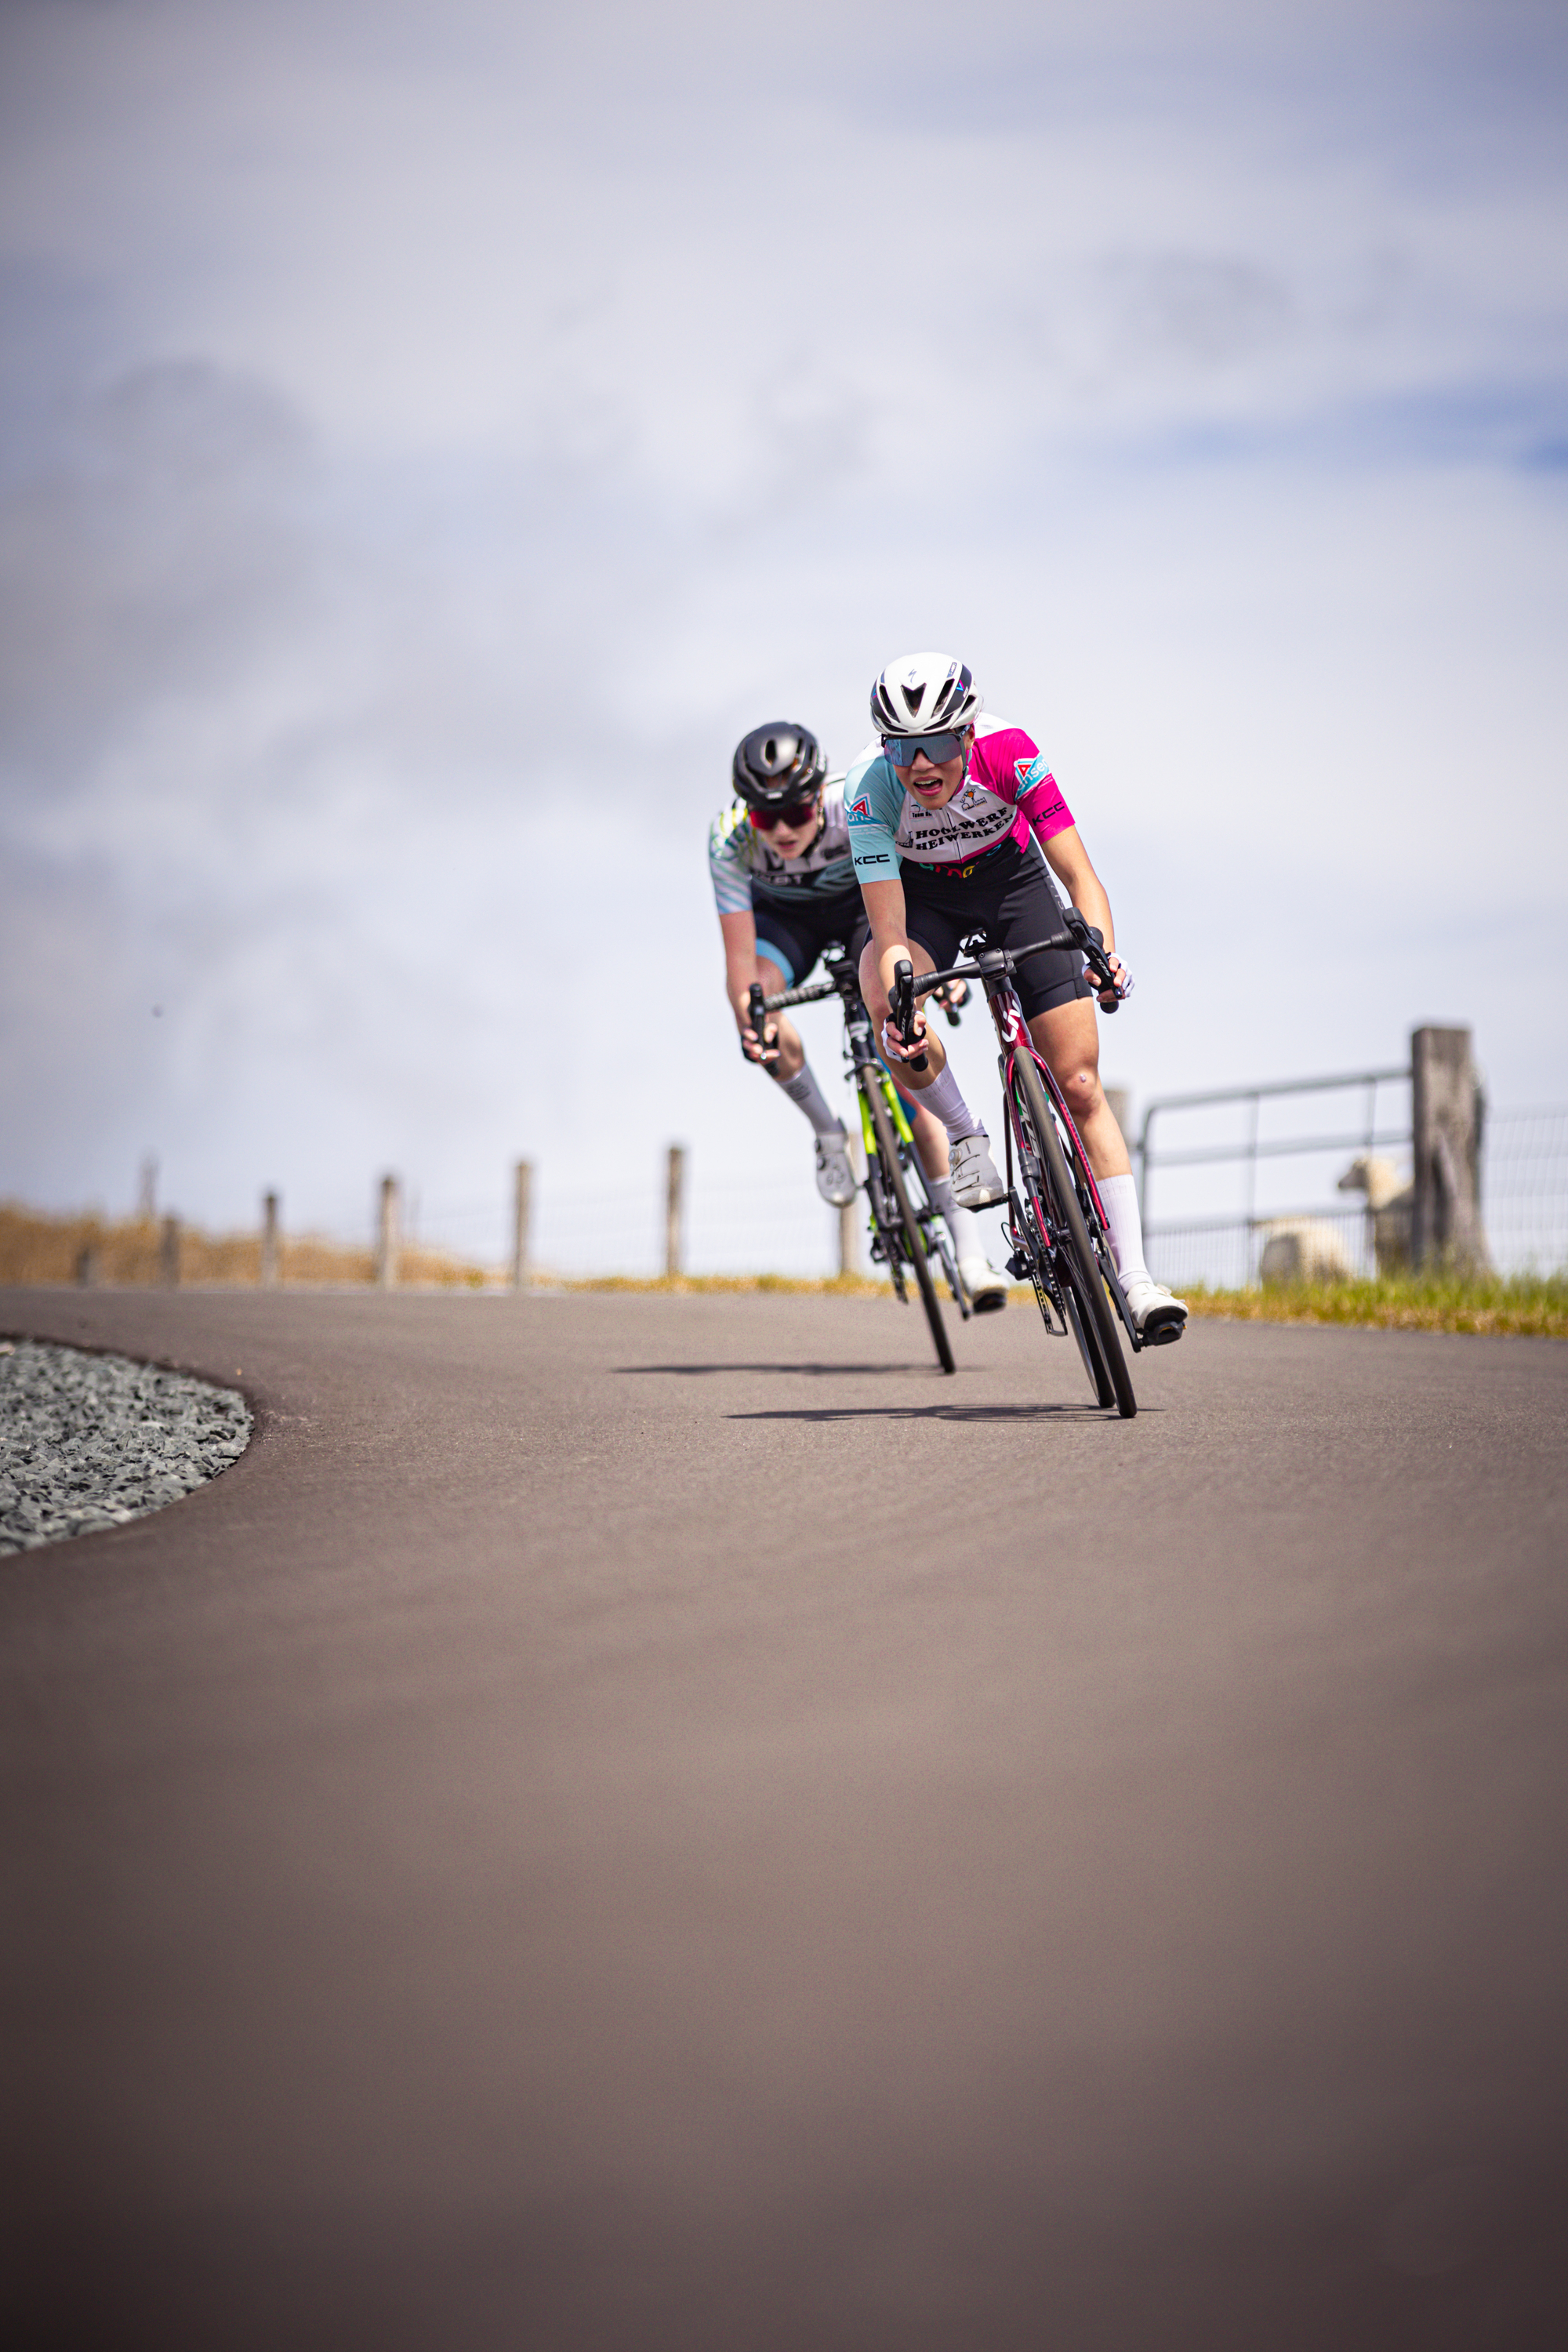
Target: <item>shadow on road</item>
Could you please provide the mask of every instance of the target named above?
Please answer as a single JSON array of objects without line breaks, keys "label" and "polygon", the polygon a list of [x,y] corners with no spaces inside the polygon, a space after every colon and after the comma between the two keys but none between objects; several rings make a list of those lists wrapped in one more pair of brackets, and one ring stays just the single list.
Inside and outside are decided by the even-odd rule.
[{"label": "shadow on road", "polygon": [[616,1367],[617,1373],[631,1375],[660,1373],[691,1376],[744,1372],[814,1376],[928,1375],[939,1378],[935,1366],[929,1363],[791,1363],[772,1361],[761,1362],[679,1363]]},{"label": "shadow on road", "polygon": [[824,1423],[866,1418],[940,1419],[952,1422],[1057,1422],[1114,1421],[1120,1418],[1113,1410],[1085,1403],[986,1404],[942,1403],[924,1406],[901,1404],[766,1410],[727,1416],[735,1420],[786,1420]]}]

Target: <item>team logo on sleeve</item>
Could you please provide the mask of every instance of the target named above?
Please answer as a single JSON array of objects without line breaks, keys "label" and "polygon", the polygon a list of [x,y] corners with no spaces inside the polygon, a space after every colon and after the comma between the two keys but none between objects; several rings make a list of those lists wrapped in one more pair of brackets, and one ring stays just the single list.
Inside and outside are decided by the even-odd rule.
[{"label": "team logo on sleeve", "polygon": [[869,820],[871,816],[870,805],[868,798],[864,794],[847,808],[847,818],[851,821],[858,818]]},{"label": "team logo on sleeve", "polygon": [[1036,756],[1032,761],[1018,760],[1014,763],[1020,791],[1027,790],[1037,784],[1051,780],[1048,762],[1043,753]]}]

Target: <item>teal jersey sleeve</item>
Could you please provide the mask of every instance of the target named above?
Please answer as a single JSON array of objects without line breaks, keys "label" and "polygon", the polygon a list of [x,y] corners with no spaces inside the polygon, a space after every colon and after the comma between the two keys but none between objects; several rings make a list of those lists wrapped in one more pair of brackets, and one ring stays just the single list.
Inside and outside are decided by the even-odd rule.
[{"label": "teal jersey sleeve", "polygon": [[715,815],[709,835],[710,873],[719,913],[749,912],[754,905],[749,856],[754,837],[747,825],[745,806],[738,799]]},{"label": "teal jersey sleeve", "polygon": [[847,771],[845,782],[845,814],[858,882],[897,879],[902,865],[894,839],[902,812],[905,788],[876,742],[860,754]]}]

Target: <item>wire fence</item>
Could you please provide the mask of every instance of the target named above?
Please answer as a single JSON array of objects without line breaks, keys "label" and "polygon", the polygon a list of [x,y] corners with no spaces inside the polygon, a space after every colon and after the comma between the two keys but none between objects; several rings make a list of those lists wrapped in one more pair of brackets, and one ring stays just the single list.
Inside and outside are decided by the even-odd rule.
[{"label": "wire fence", "polygon": [[[787,1167],[752,1171],[688,1164],[682,1266],[694,1276],[770,1273],[809,1278],[831,1275],[838,1269],[838,1215],[816,1196],[809,1160],[803,1154]],[[1335,1191],[1350,1158],[1346,1142],[1335,1142],[1291,1172],[1294,1189],[1237,1211],[1162,1219],[1148,1236],[1151,1270],[1172,1286],[1245,1287],[1256,1283],[1269,1234],[1281,1223],[1307,1223],[1334,1235],[1350,1272],[1370,1276],[1375,1269],[1373,1219],[1363,1199]],[[1500,1272],[1553,1271],[1568,1264],[1568,1107],[1494,1114],[1487,1122],[1482,1165],[1482,1207],[1490,1250]],[[650,1158],[646,1183],[571,1187],[542,1164],[535,1175],[529,1257],[539,1277],[658,1276],[665,1267],[665,1196],[662,1167]],[[407,1196],[405,1237],[499,1273],[510,1259],[510,1206],[502,1184],[489,1200],[446,1203]],[[1000,1263],[999,1212],[984,1221],[994,1261]],[[1212,1171],[1193,1168],[1187,1188],[1219,1189]],[[1161,1171],[1163,1198],[1172,1199],[1172,1179]]]},{"label": "wire fence", "polygon": [[[760,1171],[688,1165],[681,1252],[683,1270],[692,1275],[772,1274],[815,1279],[838,1271],[838,1214],[817,1195],[808,1156],[797,1155],[805,1164]],[[534,1180],[529,1255],[539,1279],[621,1276],[647,1278],[665,1272],[666,1206],[664,1171],[654,1163],[644,1185],[568,1186],[542,1164]],[[407,1240],[498,1269],[510,1261],[510,1204],[502,1195],[489,1203],[426,1204],[409,1197],[404,1226]]]},{"label": "wire fence", "polygon": [[[1481,1212],[1493,1264],[1503,1274],[1555,1272],[1568,1264],[1568,1109],[1564,1107],[1492,1114],[1484,1129],[1481,1171]],[[1352,1274],[1369,1276],[1376,1271],[1375,1219],[1363,1202],[1351,1205],[1321,1180],[1315,1185],[1250,1213],[1161,1220],[1147,1234],[1151,1272],[1173,1287],[1240,1288],[1259,1281],[1261,1257],[1270,1237],[1283,1227],[1306,1225],[1331,1236]],[[1407,1153],[1394,1161],[1402,1178],[1410,1172]],[[1338,1173],[1347,1164],[1341,1146]]]}]

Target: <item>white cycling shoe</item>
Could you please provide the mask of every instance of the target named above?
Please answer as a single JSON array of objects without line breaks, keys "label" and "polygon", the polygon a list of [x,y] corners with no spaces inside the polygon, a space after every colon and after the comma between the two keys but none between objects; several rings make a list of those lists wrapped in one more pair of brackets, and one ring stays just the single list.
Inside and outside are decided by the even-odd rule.
[{"label": "white cycling shoe", "polygon": [[832,1206],[842,1207],[854,1202],[858,1187],[848,1151],[847,1136],[841,1126],[836,1135],[816,1135],[816,1182],[820,1196]]},{"label": "white cycling shoe", "polygon": [[1126,1286],[1124,1293],[1128,1309],[1142,1344],[1155,1346],[1173,1343],[1182,1338],[1188,1314],[1187,1303],[1175,1297],[1168,1288],[1145,1276]]},{"label": "white cycling shoe", "polygon": [[973,1212],[1000,1202],[1006,1198],[1005,1190],[994,1160],[985,1131],[982,1129],[973,1134],[950,1142],[950,1177],[954,1202],[960,1207]]},{"label": "white cycling shoe", "polygon": [[1009,1285],[1007,1276],[996,1272],[982,1255],[958,1260],[958,1271],[974,1313],[983,1314],[1000,1310],[1005,1307]]}]

